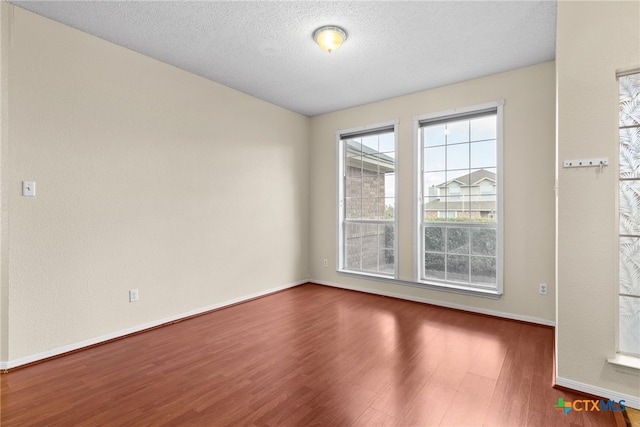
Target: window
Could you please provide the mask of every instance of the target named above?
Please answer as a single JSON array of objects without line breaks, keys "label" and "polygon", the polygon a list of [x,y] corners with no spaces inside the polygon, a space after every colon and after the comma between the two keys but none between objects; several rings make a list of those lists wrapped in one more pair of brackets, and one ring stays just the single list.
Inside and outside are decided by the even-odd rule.
[{"label": "window", "polygon": [[397,277],[397,253],[396,234],[397,229],[396,196],[396,122],[337,132],[339,166],[338,177],[339,186],[338,199],[338,265],[340,271],[393,278]]},{"label": "window", "polygon": [[620,152],[619,169],[619,314],[619,352],[640,356],[640,71],[633,74],[619,76],[619,148]]},{"label": "window", "polygon": [[455,182],[451,182],[447,187],[447,192],[450,199],[456,198],[458,201],[461,197],[461,188],[459,184]]},{"label": "window", "polygon": [[496,194],[495,182],[493,182],[489,179],[485,179],[480,185],[480,190],[482,195],[492,196],[492,195]]},{"label": "window", "polygon": [[416,280],[422,283],[466,290],[482,290],[496,294],[502,294],[502,215],[501,166],[502,105],[502,101],[460,110],[417,117],[415,121],[416,141],[416,171],[417,209]]}]

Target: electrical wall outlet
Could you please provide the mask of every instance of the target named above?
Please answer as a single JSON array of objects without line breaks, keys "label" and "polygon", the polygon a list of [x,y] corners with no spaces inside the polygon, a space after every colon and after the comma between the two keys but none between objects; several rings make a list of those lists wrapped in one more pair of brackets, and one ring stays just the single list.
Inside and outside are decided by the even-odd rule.
[{"label": "electrical wall outlet", "polygon": [[129,302],[137,302],[139,298],[139,293],[138,289],[133,289],[129,291]]},{"label": "electrical wall outlet", "polygon": [[328,260],[326,259],[323,260],[323,265],[324,267],[328,267]]},{"label": "electrical wall outlet", "polygon": [[36,195],[36,183],[31,181],[23,181],[22,191],[22,195],[24,196],[31,197],[35,197]]},{"label": "electrical wall outlet", "polygon": [[543,283],[540,283],[539,286],[539,294],[542,295],[547,295],[547,284]]}]

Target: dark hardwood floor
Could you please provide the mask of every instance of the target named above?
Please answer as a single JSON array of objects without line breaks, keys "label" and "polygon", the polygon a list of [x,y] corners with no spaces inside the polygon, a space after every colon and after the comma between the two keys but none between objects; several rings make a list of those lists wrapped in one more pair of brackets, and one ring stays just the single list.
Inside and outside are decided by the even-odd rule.
[{"label": "dark hardwood floor", "polygon": [[616,426],[612,412],[569,412],[566,416],[554,408],[559,396],[567,400],[585,399],[583,395],[552,389],[553,349],[553,329],[373,295],[308,284],[282,292],[1,375],[1,426],[6,426],[448,426]]}]

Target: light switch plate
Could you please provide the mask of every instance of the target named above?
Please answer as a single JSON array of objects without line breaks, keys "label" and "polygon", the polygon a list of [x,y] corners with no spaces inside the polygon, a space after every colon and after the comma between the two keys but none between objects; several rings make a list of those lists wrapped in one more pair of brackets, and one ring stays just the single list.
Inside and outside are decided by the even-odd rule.
[{"label": "light switch plate", "polygon": [[22,194],[23,196],[34,197],[36,196],[36,184],[35,182],[27,181],[23,181],[22,184]]}]

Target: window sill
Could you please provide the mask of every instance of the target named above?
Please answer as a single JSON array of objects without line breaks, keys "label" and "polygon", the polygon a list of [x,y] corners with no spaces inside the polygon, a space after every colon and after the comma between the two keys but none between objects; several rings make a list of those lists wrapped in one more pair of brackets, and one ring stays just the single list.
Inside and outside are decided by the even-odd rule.
[{"label": "window sill", "polygon": [[394,276],[390,275],[379,274],[361,271],[351,270],[337,270],[338,273],[347,275],[355,277],[362,277],[376,280],[389,281],[395,281]]},{"label": "window sill", "polygon": [[465,294],[486,297],[495,299],[499,299],[501,296],[503,294],[496,289],[485,289],[461,285],[449,284],[443,284],[436,282],[430,282],[423,281],[415,283],[418,286],[438,290]]},{"label": "window sill", "polygon": [[614,365],[621,367],[628,368],[632,369],[636,371],[640,371],[640,359],[639,357],[617,354],[611,358],[607,358],[607,362]]},{"label": "window sill", "polygon": [[368,273],[344,270],[338,270],[337,272],[342,275],[367,280],[373,280],[396,285],[401,285],[446,292],[487,298],[492,299],[500,299],[502,294],[502,293],[494,289],[483,289],[460,286],[439,284],[435,283],[419,282],[396,279],[390,276],[379,275]]}]

